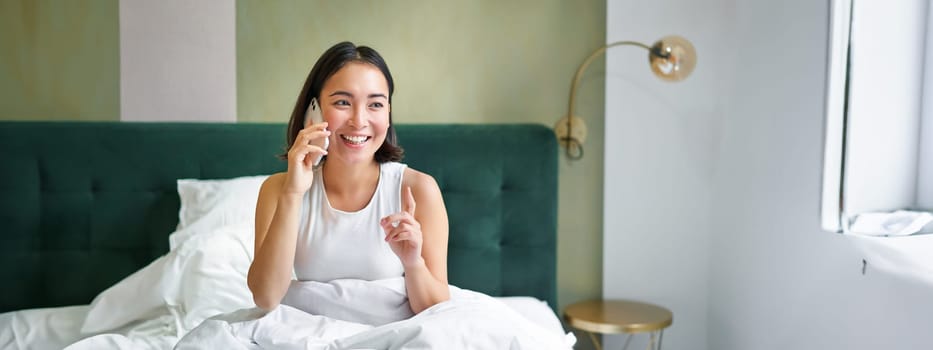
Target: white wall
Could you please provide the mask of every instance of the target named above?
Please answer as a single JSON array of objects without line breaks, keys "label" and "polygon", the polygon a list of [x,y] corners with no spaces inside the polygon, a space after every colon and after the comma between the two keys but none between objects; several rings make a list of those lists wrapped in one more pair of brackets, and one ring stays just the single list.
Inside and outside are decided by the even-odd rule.
[{"label": "white wall", "polygon": [[232,122],[237,121],[236,86],[236,51],[235,0],[203,0],[199,1],[169,0],[152,1],[144,0],[120,0],[120,59],[121,121],[209,121]]},{"label": "white wall", "polygon": [[[664,349],[764,350],[780,349],[933,349],[933,289],[928,284],[880,271],[850,237],[821,231],[819,214],[825,77],[828,33],[828,1],[797,0],[785,1],[717,1],[663,0],[647,2],[608,1],[607,41],[632,39],[649,42],[662,35],[677,32],[693,41],[699,52],[697,71],[689,80],[672,86],[657,82],[648,72],[643,51],[630,48],[614,48],[607,59],[604,204],[604,298],[636,298],[664,305],[674,312],[674,325],[665,332]],[[620,347],[623,337],[610,337],[607,345]],[[864,276],[862,259],[868,259]]]},{"label": "white wall", "polygon": [[735,69],[730,105],[721,126],[720,146],[715,153],[715,181],[713,186],[709,292],[708,348],[720,350],[773,349],[933,349],[933,289],[920,283],[878,272],[869,260],[865,275],[861,274],[863,257],[849,237],[821,231],[818,224],[822,138],[822,120],[827,34],[828,5],[825,1],[795,0],[791,1],[746,1],[734,3],[734,15],[720,19],[735,22],[733,40]]},{"label": "white wall", "polygon": [[[649,44],[666,35],[677,34],[685,37],[693,43],[698,52],[697,68],[692,76],[680,83],[663,82],[651,74],[645,50],[633,47],[620,47],[609,50],[607,60],[604,183],[604,241],[603,298],[625,298],[645,301],[665,306],[674,313],[674,324],[664,333],[663,348],[704,350],[707,342],[708,255],[711,187],[714,166],[712,158],[719,121],[726,105],[724,99],[731,70],[729,58],[734,48],[726,38],[731,19],[724,0],[693,2],[685,0],[659,0],[655,1],[609,1],[607,5],[607,41],[634,40]],[[620,348],[625,337],[606,337],[607,348]],[[647,337],[640,337],[632,343],[632,348],[643,348]]]}]

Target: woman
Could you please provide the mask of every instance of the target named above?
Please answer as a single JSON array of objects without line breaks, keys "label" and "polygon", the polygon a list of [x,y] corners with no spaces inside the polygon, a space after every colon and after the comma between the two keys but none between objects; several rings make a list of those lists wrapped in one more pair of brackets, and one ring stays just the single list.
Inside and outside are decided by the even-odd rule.
[{"label": "woman", "polygon": [[[298,279],[324,282],[342,278],[356,278],[370,280],[404,276],[410,307],[415,314],[449,298],[446,265],[448,226],[446,211],[438,185],[432,177],[401,164],[402,150],[397,146],[391,115],[392,77],[382,57],[373,49],[344,42],[331,47],[318,59],[307,78],[289,121],[287,140],[287,172],[272,175],[262,185],[257,203],[255,230],[255,256],[248,273],[248,285],[257,306],[267,310],[274,309],[284,297],[291,282],[293,268]],[[324,122],[315,123],[306,117],[312,98],[319,102]],[[324,146],[323,138],[328,138],[329,146]],[[324,156],[320,166],[313,165]]]}]

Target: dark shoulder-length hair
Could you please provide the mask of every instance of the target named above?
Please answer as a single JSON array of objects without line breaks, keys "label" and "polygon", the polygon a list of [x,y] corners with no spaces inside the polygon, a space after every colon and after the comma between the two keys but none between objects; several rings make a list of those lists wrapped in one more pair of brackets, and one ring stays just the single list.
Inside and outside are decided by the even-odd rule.
[{"label": "dark shoulder-length hair", "polygon": [[[278,157],[287,161],[287,152],[292,146],[300,130],[304,129],[306,112],[312,98],[316,98],[320,101],[321,90],[327,80],[348,63],[354,62],[369,64],[379,69],[383,73],[388,85],[390,106],[394,88],[394,83],[388,67],[384,60],[378,52],[368,46],[357,46],[350,42],[341,42],[328,49],[316,62],[308,75],[291,114],[287,130],[285,152]],[[397,139],[390,108],[389,117],[389,125],[384,142],[376,152],[374,158],[379,163],[402,160],[404,151],[397,143]]]}]

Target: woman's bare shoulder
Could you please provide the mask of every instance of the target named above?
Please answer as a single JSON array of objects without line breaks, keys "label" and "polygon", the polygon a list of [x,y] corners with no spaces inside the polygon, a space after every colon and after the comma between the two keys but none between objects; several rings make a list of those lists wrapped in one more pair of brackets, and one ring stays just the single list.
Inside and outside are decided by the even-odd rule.
[{"label": "woman's bare shoulder", "polygon": [[276,197],[279,193],[285,180],[287,172],[280,172],[271,175],[265,180],[261,186],[260,191],[260,197],[267,196]]},{"label": "woman's bare shoulder", "polygon": [[414,190],[425,190],[430,191],[435,189],[439,192],[438,186],[436,181],[431,175],[409,167],[404,171],[402,182],[403,187],[410,187]]}]

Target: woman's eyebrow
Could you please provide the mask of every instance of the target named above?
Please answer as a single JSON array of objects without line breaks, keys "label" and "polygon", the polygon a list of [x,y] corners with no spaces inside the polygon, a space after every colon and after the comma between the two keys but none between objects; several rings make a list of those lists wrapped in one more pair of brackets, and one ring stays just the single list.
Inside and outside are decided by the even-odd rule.
[{"label": "woman's eyebrow", "polygon": [[[341,95],[347,97],[352,98],[355,96],[351,93],[346,91],[339,90],[330,94],[329,96]],[[381,93],[376,93],[374,94],[370,94],[369,93],[368,98],[377,98],[382,97],[380,98],[388,99],[386,95]]]},{"label": "woman's eyebrow", "polygon": [[342,95],[352,98],[353,96],[353,94],[345,91],[341,91],[339,90],[330,94],[329,96]]}]

